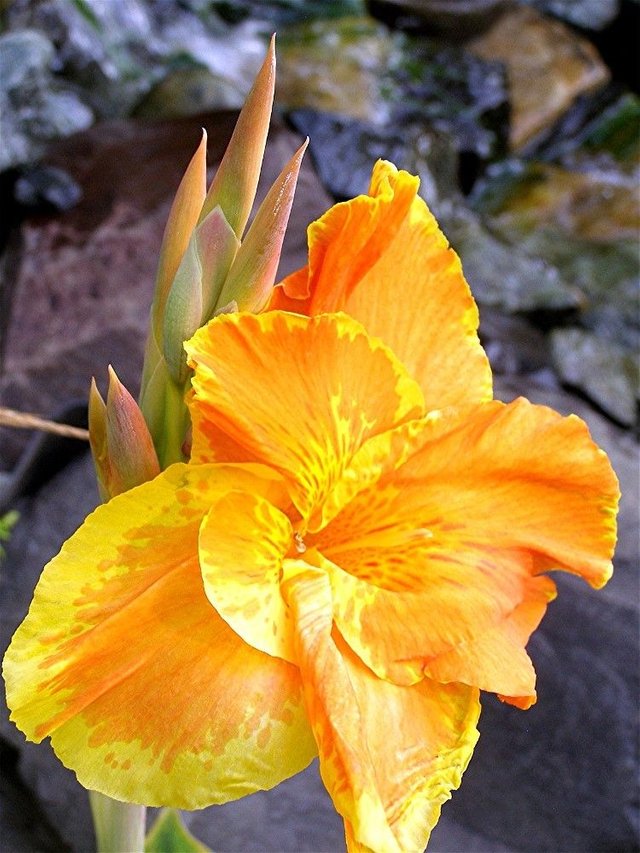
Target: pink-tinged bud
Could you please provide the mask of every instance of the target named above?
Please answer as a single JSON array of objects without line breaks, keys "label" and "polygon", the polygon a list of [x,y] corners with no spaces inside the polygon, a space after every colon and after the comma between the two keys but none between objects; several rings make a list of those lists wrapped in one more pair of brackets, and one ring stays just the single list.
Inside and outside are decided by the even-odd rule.
[{"label": "pink-tinged bud", "polygon": [[216,206],[220,206],[238,238],[242,238],[254,201],[271,117],[275,86],[275,35],[271,40],[267,55],[242,110],[227,149],[210,188],[202,209],[201,220]]},{"label": "pink-tinged bud", "polygon": [[90,440],[101,496],[105,500],[130,489],[155,477],[160,471],[158,460],[146,422],[135,400],[119,380],[114,370],[109,365],[109,384],[106,406],[93,380],[89,400],[89,422]]},{"label": "pink-tinged bud", "polygon": [[162,324],[165,304],[173,281],[194,229],[199,221],[206,192],[206,158],[207,136],[203,128],[202,140],[190,162],[179,186],[171,208],[163,236],[152,308],[152,331],[156,336],[157,340],[161,342]]},{"label": "pink-tinged bud", "polygon": [[238,240],[220,208],[216,206],[195,229],[177,272],[165,306],[163,325],[163,352],[171,377],[180,384],[186,380],[188,372],[183,344],[211,317],[215,309],[222,286],[240,245]]},{"label": "pink-tinged bud", "polygon": [[276,180],[262,203],[235,258],[221,292],[218,302],[221,307],[231,302],[237,303],[238,310],[258,312],[265,306],[274,283],[303,155],[308,145],[308,138],[297,151]]}]

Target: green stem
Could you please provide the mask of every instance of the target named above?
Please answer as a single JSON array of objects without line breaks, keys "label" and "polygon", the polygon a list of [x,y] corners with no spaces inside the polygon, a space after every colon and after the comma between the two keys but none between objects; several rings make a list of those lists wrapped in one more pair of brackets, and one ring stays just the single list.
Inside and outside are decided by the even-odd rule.
[{"label": "green stem", "polygon": [[90,802],[96,837],[96,847],[97,853],[144,853],[146,807],[139,805],[120,802],[97,792],[89,791]]}]

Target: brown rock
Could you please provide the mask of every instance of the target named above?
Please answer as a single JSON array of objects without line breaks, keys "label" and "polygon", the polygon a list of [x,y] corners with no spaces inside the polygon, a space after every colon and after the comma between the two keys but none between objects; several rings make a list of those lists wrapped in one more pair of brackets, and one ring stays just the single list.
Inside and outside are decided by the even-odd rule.
[{"label": "brown rock", "polygon": [[640,226],[640,200],[637,193],[637,179],[612,170],[573,171],[557,165],[537,163],[530,169],[531,180],[524,181],[516,194],[506,202],[493,219],[495,225],[507,235],[517,232],[526,234],[549,227],[557,232],[563,232],[572,238],[603,244],[624,240],[635,240]]},{"label": "brown rock", "polygon": [[521,6],[506,12],[484,35],[470,43],[469,49],[478,56],[487,60],[498,60],[505,63],[512,94],[512,117],[510,142],[513,149],[518,149],[549,127],[563,114],[578,96],[593,91],[609,81],[609,73],[594,47],[587,41],[577,36],[561,23],[545,18],[530,7]]}]

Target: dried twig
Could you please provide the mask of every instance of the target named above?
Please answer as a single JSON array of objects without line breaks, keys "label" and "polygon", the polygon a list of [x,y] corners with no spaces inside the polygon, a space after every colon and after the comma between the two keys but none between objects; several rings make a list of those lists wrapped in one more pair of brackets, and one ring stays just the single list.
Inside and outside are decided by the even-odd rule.
[{"label": "dried twig", "polygon": [[86,441],[90,438],[88,430],[44,419],[35,415],[20,412],[4,407],[0,407],[0,426],[28,429],[34,429]]}]

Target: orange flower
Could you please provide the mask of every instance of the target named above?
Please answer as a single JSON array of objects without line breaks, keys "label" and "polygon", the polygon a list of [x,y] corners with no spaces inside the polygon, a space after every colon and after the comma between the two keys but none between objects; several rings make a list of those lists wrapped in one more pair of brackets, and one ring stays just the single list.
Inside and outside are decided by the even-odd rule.
[{"label": "orange flower", "polygon": [[479,689],[491,690],[523,708],[535,701],[535,676],[524,646],[556,591],[544,570],[565,569],[600,587],[610,576],[618,492],[615,474],[581,421],[520,400],[507,406],[491,399],[490,371],[476,335],[477,312],[457,261],[417,193],[417,181],[382,162],[375,168],[370,195],[336,206],[310,228],[310,266],[278,287],[269,313],[220,315],[186,345],[195,374],[190,404],[193,426],[192,458],[97,509],[44,570],[30,611],[4,660],[11,717],[33,741],[49,735],[55,750],[86,786],[123,800],[195,808],[269,787],[304,767],[317,751],[323,779],[344,822],[349,850],[403,851],[423,849],[450,790],[458,785],[476,742]]}]

